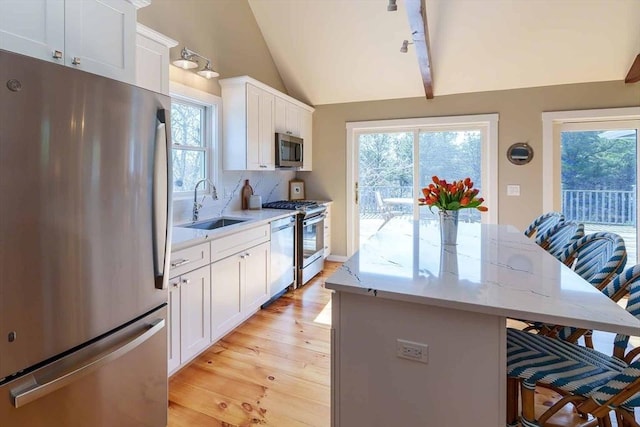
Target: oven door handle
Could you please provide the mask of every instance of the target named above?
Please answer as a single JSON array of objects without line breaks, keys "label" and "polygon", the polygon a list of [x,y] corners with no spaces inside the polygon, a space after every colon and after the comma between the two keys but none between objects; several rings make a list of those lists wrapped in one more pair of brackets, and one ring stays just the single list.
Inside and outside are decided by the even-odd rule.
[{"label": "oven door handle", "polygon": [[324,220],[326,216],[326,214],[322,214],[315,217],[313,217],[307,220],[304,220],[302,224],[303,224],[304,227],[318,223]]}]

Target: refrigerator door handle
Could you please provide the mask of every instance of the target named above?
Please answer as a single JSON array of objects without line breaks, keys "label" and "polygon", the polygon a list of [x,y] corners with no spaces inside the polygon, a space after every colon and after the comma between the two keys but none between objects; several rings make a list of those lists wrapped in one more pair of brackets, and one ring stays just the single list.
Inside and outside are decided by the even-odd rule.
[{"label": "refrigerator door handle", "polygon": [[96,356],[84,362],[82,366],[67,371],[61,375],[54,379],[41,384],[35,379],[25,387],[20,387],[19,389],[11,391],[14,408],[20,408],[67,385],[74,382],[133,350],[141,345],[150,338],[164,328],[165,324],[165,319],[156,319],[141,332],[130,338],[123,344],[119,345],[116,349],[111,349]]},{"label": "refrigerator door handle", "polygon": [[155,283],[156,289],[166,289],[168,276],[166,273],[169,268],[169,255],[171,236],[171,228],[169,224],[172,207],[172,189],[170,184],[171,176],[170,135],[170,124],[169,111],[165,109],[159,109],[157,116],[158,122],[154,157],[153,186],[153,236]]}]

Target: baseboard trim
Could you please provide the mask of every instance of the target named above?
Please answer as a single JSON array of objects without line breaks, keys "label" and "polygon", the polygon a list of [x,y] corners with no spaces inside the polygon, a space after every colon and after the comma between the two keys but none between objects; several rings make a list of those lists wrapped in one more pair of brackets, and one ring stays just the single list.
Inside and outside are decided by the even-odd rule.
[{"label": "baseboard trim", "polygon": [[348,257],[344,256],[333,255],[329,255],[326,259],[329,261],[336,262],[346,262],[348,259]]}]

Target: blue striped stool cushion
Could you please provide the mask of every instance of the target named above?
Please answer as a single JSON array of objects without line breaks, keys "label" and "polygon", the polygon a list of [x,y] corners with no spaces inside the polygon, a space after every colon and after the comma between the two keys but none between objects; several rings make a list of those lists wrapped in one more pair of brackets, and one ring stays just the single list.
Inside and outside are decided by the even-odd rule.
[{"label": "blue striped stool cushion", "polygon": [[627,366],[623,361],[603,354],[596,351],[560,340],[512,329],[507,329],[507,376],[521,379],[526,387],[535,387],[536,383],[550,385],[567,392],[585,396],[589,396],[598,388],[606,384],[624,370]]},{"label": "blue striped stool cushion", "polygon": [[562,222],[552,227],[546,234],[543,244],[546,246],[545,250],[557,258],[560,259],[566,248],[576,242],[585,235],[584,230],[584,225],[571,221],[567,222]]},{"label": "blue striped stool cushion", "polygon": [[524,233],[527,237],[531,237],[535,233],[536,243],[540,244],[545,236],[546,232],[548,232],[550,228],[564,220],[564,216],[558,212],[548,212],[534,219],[532,223],[527,228]]},{"label": "blue striped stool cushion", "polygon": [[[640,361],[635,361],[629,365],[621,359],[601,353],[597,351],[564,341],[512,329],[507,329],[507,375],[522,380],[525,387],[534,388],[536,383],[551,385],[567,392],[590,397],[602,405],[640,378]],[[640,265],[635,265],[619,275],[605,288],[606,292],[615,293],[622,289],[628,289],[629,297],[626,310],[640,320]],[[629,410],[640,406],[640,391],[627,399],[620,405]],[[629,336],[617,334],[614,345],[622,356],[628,344]]]}]

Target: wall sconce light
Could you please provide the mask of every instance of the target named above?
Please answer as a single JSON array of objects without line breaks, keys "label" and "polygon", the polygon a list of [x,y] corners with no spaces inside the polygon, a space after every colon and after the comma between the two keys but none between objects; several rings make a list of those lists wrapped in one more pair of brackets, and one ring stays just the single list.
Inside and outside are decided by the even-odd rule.
[{"label": "wall sconce light", "polygon": [[408,51],[408,45],[413,44],[415,43],[410,42],[407,40],[403,40],[402,45],[400,49],[400,52],[403,53],[407,53]]},{"label": "wall sconce light", "polygon": [[397,11],[397,6],[396,1],[398,0],[389,0],[388,6],[387,7],[387,11]]},{"label": "wall sconce light", "polygon": [[205,78],[210,79],[219,76],[219,73],[214,70],[211,65],[211,60],[185,47],[183,47],[180,54],[180,58],[174,61],[173,60],[173,65],[186,70],[189,69],[194,69],[199,67],[199,64],[196,58],[200,58],[206,61],[206,64],[201,70],[197,71],[197,74]]}]

